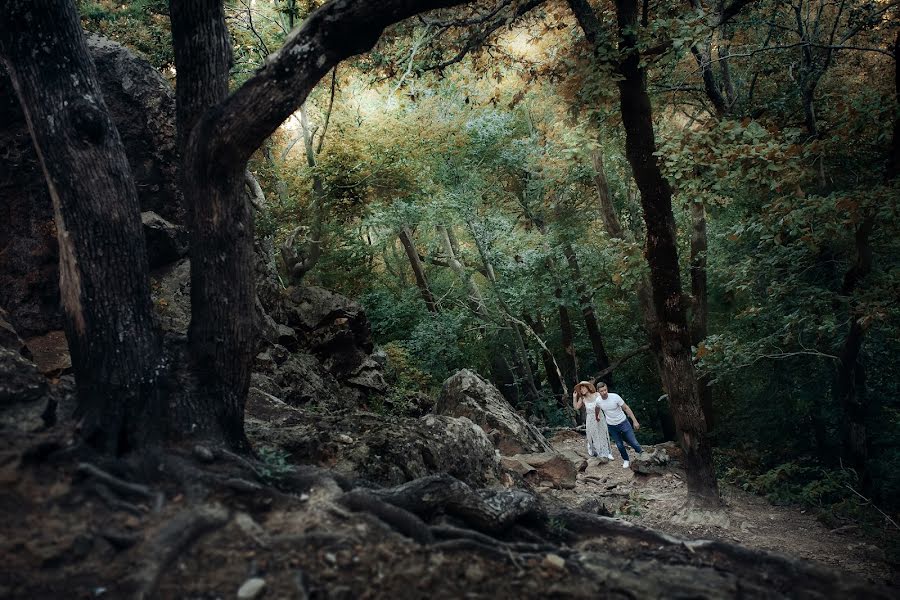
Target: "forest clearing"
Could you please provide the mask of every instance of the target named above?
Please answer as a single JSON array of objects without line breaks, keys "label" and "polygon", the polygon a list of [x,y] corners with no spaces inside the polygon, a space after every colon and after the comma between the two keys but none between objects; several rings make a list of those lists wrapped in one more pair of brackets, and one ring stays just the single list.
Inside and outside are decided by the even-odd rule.
[{"label": "forest clearing", "polygon": [[0,12],[0,548],[2,598],[687,598],[894,598],[900,585],[900,458],[898,213],[900,193],[900,4],[851,0],[427,0],[8,0]]}]

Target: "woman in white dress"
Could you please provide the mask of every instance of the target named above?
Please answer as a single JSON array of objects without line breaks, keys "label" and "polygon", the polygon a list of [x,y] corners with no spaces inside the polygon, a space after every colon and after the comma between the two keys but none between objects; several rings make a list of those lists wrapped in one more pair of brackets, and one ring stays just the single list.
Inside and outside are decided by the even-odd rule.
[{"label": "woman in white dress", "polygon": [[606,457],[612,461],[608,431],[598,401],[601,398],[592,382],[582,381],[575,386],[573,393],[573,406],[577,412],[584,405],[586,412],[586,436],[588,455],[594,457]]}]

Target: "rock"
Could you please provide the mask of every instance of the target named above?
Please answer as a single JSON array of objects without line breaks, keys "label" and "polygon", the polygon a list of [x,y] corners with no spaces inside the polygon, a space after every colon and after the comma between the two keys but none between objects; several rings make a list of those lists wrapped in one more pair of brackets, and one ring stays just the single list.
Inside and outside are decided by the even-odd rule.
[{"label": "rock", "polygon": [[519,454],[513,457],[535,469],[525,478],[538,482],[545,482],[557,488],[571,489],[575,487],[577,474],[576,467],[571,460],[560,454],[553,452],[531,454]]},{"label": "rock", "polygon": [[0,308],[0,348],[8,349],[22,354],[27,358],[31,358],[30,353],[15,329],[9,321],[9,316],[3,308]]},{"label": "rock", "polygon": [[153,211],[141,212],[141,217],[147,249],[149,266],[152,270],[166,265],[186,256],[188,250],[187,235],[185,229],[166,220]]},{"label": "rock", "polygon": [[519,458],[502,456],[501,459],[501,466],[506,470],[516,474],[523,477],[536,470],[533,467]]},{"label": "rock", "polygon": [[190,321],[190,261],[186,258],[151,273],[151,295],[161,328],[165,331],[182,335],[186,335]]},{"label": "rock", "polygon": [[551,553],[546,555],[543,560],[542,563],[544,566],[561,570],[566,568],[565,567],[566,562],[564,558],[556,554]]},{"label": "rock", "polygon": [[32,431],[43,424],[42,416],[48,397],[49,388],[47,380],[39,371],[35,365],[17,352],[0,347],[0,425],[22,431]]},{"label": "rock", "polygon": [[516,413],[496,388],[473,371],[465,369],[458,372],[445,381],[435,409],[437,414],[468,418],[494,436],[496,446],[502,455],[512,455],[522,453],[549,452],[553,449],[536,428]]},{"label": "rock", "polygon": [[208,463],[212,463],[215,459],[215,455],[208,447],[198,444],[193,447],[193,452],[194,456],[203,462]]},{"label": "rock", "polygon": [[669,467],[669,458],[666,450],[660,447],[656,447],[647,452],[647,451],[631,459],[630,464],[630,468],[636,473],[647,475],[657,475],[665,473]]},{"label": "rock", "polygon": [[252,600],[261,597],[266,587],[266,583],[264,579],[260,578],[252,578],[245,581],[240,587],[237,593],[237,598],[240,600]]},{"label": "rock", "polygon": [[33,358],[34,363],[44,375],[58,375],[68,371],[72,365],[67,340],[63,331],[51,331],[44,335],[30,338],[24,341]]},{"label": "rock", "polygon": [[[395,485],[433,473],[448,473],[473,486],[481,486],[497,480],[501,473],[498,456],[483,430],[467,419],[430,415],[418,419],[390,417],[346,409],[337,415],[295,408],[281,401],[253,396],[248,399],[246,426],[248,437],[255,446],[279,448],[287,453],[291,462],[313,464],[330,468],[350,477],[359,477],[386,485]],[[352,444],[345,443],[347,438],[352,439]]]},{"label": "rock", "polygon": [[[572,462],[578,472],[584,472],[588,466],[588,460],[583,456],[572,450],[563,450],[560,454],[562,455]],[[609,460],[604,458],[604,460]]]},{"label": "rock", "polygon": [[[23,113],[6,74],[0,74],[0,146],[0,197],[4,198],[0,205],[0,304],[9,311],[9,320],[24,339],[63,329],[59,300],[58,251],[55,225],[47,185],[31,141]],[[184,210],[178,186],[178,157],[175,118],[175,97],[171,87],[148,62],[120,45],[100,36],[90,35],[87,39],[88,50],[94,63],[105,102],[122,140],[136,184],[139,201],[143,210],[149,210],[174,223],[184,223]]]}]

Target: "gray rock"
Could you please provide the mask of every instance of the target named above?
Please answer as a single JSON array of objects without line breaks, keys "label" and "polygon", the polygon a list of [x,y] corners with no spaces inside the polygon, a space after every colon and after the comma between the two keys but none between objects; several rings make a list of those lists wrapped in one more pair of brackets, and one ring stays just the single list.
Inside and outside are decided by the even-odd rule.
[{"label": "gray rock", "polygon": [[549,452],[553,449],[537,429],[514,411],[496,388],[473,371],[465,369],[458,372],[445,381],[435,409],[437,414],[469,418],[492,436],[499,451],[504,455],[512,455],[522,453]]},{"label": "gray rock", "polygon": [[186,258],[152,273],[151,289],[153,302],[159,319],[161,328],[165,331],[183,335],[187,333],[190,320],[190,261]]},{"label": "gray rock", "polygon": [[[59,305],[58,247],[50,198],[45,180],[34,150],[23,113],[6,74],[0,72],[0,152],[0,199],[0,256],[0,304],[9,311],[9,320],[23,339],[64,328]],[[178,184],[178,161],[174,92],[162,76],[146,61],[120,45],[100,36],[92,35],[87,38],[88,50],[95,65],[104,99],[121,138],[135,179],[139,201],[143,210],[149,210],[174,223],[182,223],[184,212]]]},{"label": "gray rock", "polygon": [[261,578],[252,578],[245,581],[240,587],[237,593],[237,598],[240,600],[252,600],[261,597],[265,590],[266,586],[265,580]]},{"label": "gray rock", "polygon": [[499,459],[493,446],[481,428],[465,418],[430,415],[417,419],[389,417],[361,411],[347,410],[334,414],[299,409],[273,398],[255,398],[248,400],[246,426],[248,436],[254,445],[279,448],[288,453],[292,462],[326,466],[348,476],[359,477],[386,485],[395,485],[433,473],[448,473],[470,485],[481,486],[497,480],[500,475]]},{"label": "gray rock", "polygon": [[0,347],[0,407],[5,407],[16,404],[27,404],[45,399],[48,392],[48,385],[47,380],[40,372],[34,363],[28,360],[17,352]]},{"label": "gray rock", "polygon": [[665,473],[669,468],[669,458],[666,449],[657,447],[648,452],[645,452],[631,459],[630,464],[630,468],[636,473],[647,475],[657,475]]},{"label": "gray rock", "polygon": [[42,426],[44,422],[42,418],[49,396],[49,388],[47,380],[39,371],[35,365],[17,352],[0,347],[0,427],[15,429],[22,431],[32,431]]},{"label": "gray rock", "polygon": [[24,342],[20,337],[15,329],[10,322],[8,313],[2,308],[0,308],[0,347],[24,354],[28,359],[30,356]]}]

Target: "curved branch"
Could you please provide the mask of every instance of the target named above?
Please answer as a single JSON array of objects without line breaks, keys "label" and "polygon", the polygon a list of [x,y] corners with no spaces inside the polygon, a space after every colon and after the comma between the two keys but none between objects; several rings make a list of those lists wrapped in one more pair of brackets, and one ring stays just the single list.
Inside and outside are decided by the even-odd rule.
[{"label": "curved branch", "polygon": [[367,51],[373,47],[386,27],[424,11],[463,4],[466,0],[383,0],[377,3],[350,2],[346,0],[333,0],[312,13],[300,28],[291,33],[283,47],[268,58],[256,74],[222,102],[205,113],[192,134],[196,142],[204,146],[206,160],[204,166],[208,174],[227,173],[241,168],[251,155],[306,99],[316,83],[342,60]]}]

